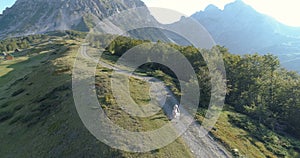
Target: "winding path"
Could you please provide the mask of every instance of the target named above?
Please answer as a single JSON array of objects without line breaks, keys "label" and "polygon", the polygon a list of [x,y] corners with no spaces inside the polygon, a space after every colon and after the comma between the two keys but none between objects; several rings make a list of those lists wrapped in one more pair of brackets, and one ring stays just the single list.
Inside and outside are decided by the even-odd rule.
[{"label": "winding path", "polygon": [[[202,128],[201,128],[200,124],[195,121],[193,121],[189,128],[184,133],[181,137],[182,137],[184,141],[189,147],[194,156],[198,158],[221,158],[226,157],[224,158],[232,157],[230,153],[220,144],[212,138],[209,134],[203,137],[199,137],[207,132]],[[156,96],[159,104],[164,104],[160,106],[165,108],[163,109],[168,117],[171,118],[172,108],[174,104],[179,104],[172,92],[159,80],[154,78],[135,75],[133,75],[129,72],[125,70],[121,70],[120,68],[110,65],[101,61],[98,61],[91,57],[87,53],[87,44],[83,44],[80,52],[83,57],[98,63],[107,68],[112,69],[117,73],[119,73],[139,79],[147,81],[151,86],[152,92],[150,93],[157,92],[162,90],[166,91],[164,97],[160,96],[161,95]],[[181,115],[187,115],[187,111],[180,106]]]}]

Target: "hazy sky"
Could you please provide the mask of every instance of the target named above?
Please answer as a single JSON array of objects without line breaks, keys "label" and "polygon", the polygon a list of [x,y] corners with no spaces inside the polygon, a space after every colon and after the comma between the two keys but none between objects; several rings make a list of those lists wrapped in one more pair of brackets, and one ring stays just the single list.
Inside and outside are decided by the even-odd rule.
[{"label": "hazy sky", "polygon": [[[279,21],[288,25],[293,26],[300,26],[300,0],[242,0],[247,4],[251,5],[255,10],[273,17]],[[148,7],[158,7],[172,9],[189,16],[194,13],[201,10],[205,9],[207,5],[212,4],[216,5],[221,9],[223,9],[225,4],[235,1],[233,0],[143,0]]]},{"label": "hazy sky", "polygon": [[[273,17],[279,21],[291,26],[300,26],[300,0],[244,0],[244,2],[250,5],[259,12],[269,15]],[[158,7],[172,9],[189,16],[190,15],[196,12],[204,9],[207,5],[212,4],[216,5],[221,9],[223,9],[224,5],[228,3],[235,1],[233,0],[143,0],[147,6],[152,7]],[[16,0],[0,0],[0,14],[6,7],[10,7]]]},{"label": "hazy sky", "polygon": [[3,10],[7,7],[8,7],[12,6],[15,2],[17,0],[0,0],[0,12],[1,14]]}]

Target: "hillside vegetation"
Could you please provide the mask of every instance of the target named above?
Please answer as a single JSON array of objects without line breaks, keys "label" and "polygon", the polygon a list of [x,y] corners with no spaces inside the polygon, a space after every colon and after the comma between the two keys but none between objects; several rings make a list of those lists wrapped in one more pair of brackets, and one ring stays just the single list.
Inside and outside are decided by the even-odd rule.
[{"label": "hillside vegetation", "polygon": [[[71,78],[74,59],[86,34],[67,30],[66,32],[53,32],[43,35],[39,35],[9,39],[0,42],[0,50],[10,52],[16,59],[10,61],[0,60],[0,140],[1,144],[0,153],[2,157],[181,157],[192,157],[190,151],[180,138],[164,148],[146,153],[129,153],[110,148],[93,137],[83,125],[76,111],[72,95]],[[164,44],[176,49],[185,55],[191,62],[197,74],[201,91],[199,109],[195,118],[201,123],[210,99],[211,93],[210,79],[207,66],[199,52],[213,54],[222,53],[227,75],[227,88],[226,105],[214,129],[210,134],[230,150],[238,149],[240,153],[236,156],[253,157],[299,157],[300,147],[299,135],[300,125],[300,95],[300,76],[296,73],[280,68],[278,59],[272,55],[247,55],[243,56],[230,54],[226,48],[217,46],[211,50],[197,49],[191,46],[181,46],[164,43]],[[168,120],[162,112],[153,117],[158,119],[132,117],[120,109],[116,104],[109,87],[111,70],[99,66],[96,75],[97,94],[104,110],[113,121],[123,127],[133,131],[141,131],[154,129],[165,124]],[[150,41],[144,41],[122,37],[116,38],[107,48],[102,48],[111,36],[93,36],[94,43],[89,43],[93,48],[107,49],[103,56],[108,63],[113,63],[125,52],[135,46]],[[172,71],[164,66],[153,63],[149,63],[140,67],[137,72],[142,74],[156,77],[164,81],[178,98],[182,95],[177,78]],[[148,102],[149,96],[143,92],[148,91],[149,87],[145,82],[131,77],[130,82],[130,90],[132,98],[142,105]],[[162,43],[158,42],[157,46],[161,52],[162,59],[167,55],[163,47],[159,47]],[[14,52],[15,48],[19,48],[20,52]]]},{"label": "hillside vegetation", "polygon": [[[199,119],[203,117],[205,113],[203,109],[208,108],[211,90],[210,79],[207,66],[200,53],[205,54],[214,54],[218,53],[223,55],[224,65],[226,70],[227,82],[227,94],[225,100],[226,107],[216,126],[218,130],[212,131],[212,134],[230,149],[240,149],[243,156],[250,157],[259,157],[263,156],[270,157],[294,157],[299,156],[299,141],[300,117],[298,114],[300,110],[300,75],[292,71],[288,71],[280,66],[279,59],[275,56],[270,54],[264,55],[236,55],[230,54],[226,48],[217,46],[211,50],[197,49],[191,46],[180,46],[165,43],[170,47],[174,48],[184,54],[191,63],[196,71],[201,89],[200,92]],[[141,69],[147,70],[148,74],[159,78],[165,81],[172,91],[180,97],[180,90],[178,80],[172,71],[161,65],[153,63],[142,65]],[[147,41],[142,41],[120,37],[113,42],[106,48],[107,52],[119,58],[125,52],[135,46]],[[160,47],[161,54],[162,58],[166,58],[167,47],[165,48]],[[156,47],[151,48],[155,51]]]},{"label": "hillside vegetation", "polygon": [[[73,63],[81,43],[80,33],[72,35],[68,33],[52,32],[47,35],[39,36],[34,36],[34,40],[30,42],[28,48],[22,49],[18,52],[9,52],[15,56],[15,60],[5,61],[1,59],[0,64],[0,82],[1,86],[0,95],[0,140],[1,144],[0,153],[1,157],[179,157],[191,157],[191,153],[180,138],[173,143],[161,149],[145,153],[130,153],[111,148],[99,141],[93,136],[89,132],[82,123],[76,111],[72,94],[72,87],[71,74]],[[97,72],[96,84],[99,97],[99,101],[106,107],[103,107],[111,119],[121,126],[129,129],[133,131],[155,129],[169,120],[164,118],[163,112],[155,116],[163,119],[143,119],[133,118],[119,109],[110,98],[109,77],[109,71],[103,71],[100,66]],[[132,78],[131,87],[132,96],[137,102],[142,103],[150,96],[141,95],[140,91],[150,89],[143,82]],[[17,41],[18,39],[7,40],[10,41]]]}]

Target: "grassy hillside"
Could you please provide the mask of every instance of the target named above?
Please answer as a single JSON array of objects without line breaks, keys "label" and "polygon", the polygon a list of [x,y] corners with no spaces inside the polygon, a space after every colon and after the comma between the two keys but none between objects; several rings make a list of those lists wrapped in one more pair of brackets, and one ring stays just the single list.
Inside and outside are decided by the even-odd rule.
[{"label": "grassy hillside", "polygon": [[[19,52],[13,53],[15,59],[11,61],[0,60],[0,143],[1,141],[0,153],[1,157],[191,157],[191,154],[181,140],[179,139],[165,148],[142,154],[125,152],[111,148],[94,138],[84,126],[78,116],[73,100],[71,86],[71,72],[73,63],[80,44],[79,39],[58,34],[52,34],[53,36],[47,36],[35,40],[30,47]],[[99,100],[111,105],[105,109],[111,119],[120,125],[134,130],[138,129],[145,130],[152,129],[165,123],[167,119],[152,120],[137,120],[137,118],[131,118],[119,109],[111,102],[106,98],[111,94],[102,92],[109,92],[109,71],[101,71],[101,68],[97,73],[97,83],[99,90]],[[149,96],[145,96],[141,94],[139,89],[143,89],[147,90],[148,86],[141,81],[132,78],[131,94],[136,101],[141,103],[146,102]]]},{"label": "grassy hillside", "polygon": [[[215,93],[211,88],[211,84],[209,72],[205,63],[200,53],[205,53],[217,55],[221,53],[226,71],[227,93],[225,99],[226,107],[223,111],[214,129],[211,133],[214,137],[222,143],[235,155],[243,157],[299,157],[300,150],[299,149],[299,127],[300,93],[300,75],[295,72],[287,70],[281,67],[278,58],[272,54],[262,55],[257,54],[240,56],[229,53],[227,49],[223,47],[217,46],[210,50],[202,49],[198,49],[191,46],[180,46],[166,43],[164,44],[179,51],[190,61],[196,71],[200,87],[200,94],[199,113],[196,118],[201,122],[205,114],[205,110],[208,106],[211,93]],[[181,96],[180,88],[176,76],[173,72],[163,66],[154,63],[150,63],[142,66],[141,72],[147,71],[148,75],[154,76],[164,81],[167,86],[179,97]],[[118,39],[106,49],[108,54],[118,57],[122,56],[126,50],[129,50],[142,42],[122,37]],[[160,51],[162,59],[167,58],[168,49],[160,47],[161,43],[156,43],[150,51],[155,51],[156,47]],[[108,60],[114,60],[116,59],[108,56]],[[222,76],[214,79],[222,80]],[[214,69],[219,70],[218,65]]]},{"label": "grassy hillside", "polygon": [[[229,105],[225,105],[222,111],[218,120],[213,129],[209,133],[215,140],[222,144],[237,157],[256,158],[260,158],[265,157],[269,158],[284,157],[291,157],[296,158],[300,157],[300,153],[298,148],[300,144],[299,140],[287,134],[279,134],[265,126],[257,123],[257,121],[246,115],[238,112],[233,108]],[[170,87],[174,93],[178,93],[178,87],[174,81],[175,79],[164,73],[160,71],[156,71],[150,74],[164,81],[166,85]],[[206,113],[206,109],[200,107],[197,114],[194,118],[201,123],[203,120]],[[239,152],[235,152],[236,148]]]},{"label": "grassy hillside", "polygon": [[1,147],[0,152],[2,157],[45,157],[49,156],[58,157],[73,156],[77,157],[99,155],[103,155],[109,157],[121,154],[95,140],[83,126],[77,114],[75,107],[73,103],[71,87],[71,64],[76,51],[78,48],[76,41],[65,41],[55,37],[56,43],[47,43],[48,38],[44,40],[40,39],[40,44],[28,49],[24,50],[24,57],[17,57],[12,61],[1,61],[1,80],[0,78],[1,88],[1,124],[0,131]]},{"label": "grassy hillside", "polygon": [[[146,153],[130,153],[111,148],[94,138],[84,126],[78,116],[73,100],[71,82],[72,76],[71,72],[75,57],[85,34],[72,32],[63,33],[59,32],[52,32],[29,40],[29,45],[18,52],[9,51],[14,55],[15,59],[10,61],[0,60],[0,153],[1,157],[173,157],[192,157],[190,151],[180,138],[164,148]],[[238,149],[238,156],[243,157],[299,157],[299,151],[300,141],[287,133],[280,133],[264,124],[259,122],[250,115],[237,110],[237,105],[226,105],[216,125],[210,134],[234,154],[233,149]],[[145,131],[155,129],[166,124],[168,120],[162,111],[154,116],[147,118],[132,117],[125,112],[117,105],[110,88],[111,70],[98,65],[96,73],[95,84],[99,101],[108,117],[115,123],[122,127],[131,131]],[[165,69],[156,65],[147,65],[139,70],[139,74],[153,76],[162,80],[174,93],[177,97],[181,96],[177,79]],[[140,79],[130,78],[130,90],[132,99],[144,107],[149,101],[148,89],[150,85]],[[122,53],[112,47],[103,55],[108,62],[114,62]],[[186,54],[195,61],[200,61],[198,52],[190,47],[172,46],[191,54]],[[143,42],[136,40],[129,41],[130,45],[126,45],[126,39],[120,39],[127,49]],[[202,107],[195,118],[201,123],[206,108]],[[209,84],[205,84],[208,79],[202,78],[202,90],[209,91]],[[205,69],[201,70],[203,63],[197,63],[197,71],[205,73]],[[229,60],[235,61],[236,56],[227,54]],[[238,74],[243,71],[235,69],[229,69]],[[236,96],[236,100],[247,100]],[[3,43],[11,41],[19,40],[7,40]],[[115,54],[110,54],[113,49]],[[94,47],[101,45],[96,43]],[[229,76],[234,80],[234,76]],[[235,90],[241,87],[237,86]]]}]

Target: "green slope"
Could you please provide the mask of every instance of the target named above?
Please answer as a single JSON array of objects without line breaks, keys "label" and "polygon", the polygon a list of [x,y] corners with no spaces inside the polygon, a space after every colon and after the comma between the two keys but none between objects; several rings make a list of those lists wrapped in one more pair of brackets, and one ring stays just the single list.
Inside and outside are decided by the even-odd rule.
[{"label": "green slope", "polygon": [[[20,52],[13,54],[16,56],[15,60],[9,61],[0,60],[0,147],[0,153],[1,157],[191,157],[191,154],[182,141],[179,139],[165,148],[142,154],[136,153],[129,153],[113,149],[94,138],[84,126],[77,113],[73,100],[71,82],[71,76],[72,66],[77,52],[80,45],[80,39],[74,37],[66,36],[60,33],[51,33],[51,36],[46,36],[31,43],[33,46]],[[114,116],[113,111],[106,109],[111,119],[116,121],[119,125],[127,127],[133,130],[138,127],[133,126],[131,121],[136,122],[135,118],[130,118],[124,113],[120,113]],[[139,101],[147,100],[148,96],[141,95],[137,89],[143,88],[147,89],[144,83],[133,79],[131,91],[134,97]],[[147,123],[147,120],[140,120],[145,124],[141,126],[145,129],[150,129],[165,123],[165,119]],[[103,83],[108,79],[108,74],[99,70],[98,75],[103,77],[102,80],[96,81]],[[101,84],[102,90],[109,91],[107,85]],[[99,99],[109,95],[99,93]],[[132,120],[126,121],[117,118],[128,119]]]},{"label": "green slope", "polygon": [[[173,157],[192,157],[190,151],[180,138],[164,148],[146,153],[130,153],[111,148],[94,138],[84,126],[77,113],[73,100],[71,82],[71,72],[75,57],[85,34],[72,31],[68,32],[52,32],[42,36],[38,36],[29,42],[31,46],[13,54],[16,58],[11,61],[0,61],[0,157]],[[283,130],[273,130],[267,124],[259,123],[252,115],[239,110],[235,107],[248,106],[239,104],[247,99],[232,95],[231,99],[236,100],[237,105],[226,105],[217,123],[211,133],[214,138],[226,146],[228,150],[238,149],[241,157],[299,157],[299,151],[300,141]],[[111,94],[110,83],[111,70],[99,66],[95,78],[98,96],[103,108],[110,119],[120,126],[132,131],[144,131],[154,129],[163,125],[168,121],[162,113],[158,113],[155,117],[161,119],[138,118],[132,117],[121,110],[117,105]],[[149,91],[149,86],[143,81],[131,78],[130,87],[131,95],[135,101],[143,105],[148,102],[149,96],[143,92]],[[176,95],[180,96],[180,92],[176,78],[171,77],[170,73],[162,68],[153,71],[146,67],[139,72],[145,75],[144,70],[149,70],[148,75],[154,76],[164,81]],[[234,74],[227,77],[234,83],[249,81],[234,78],[241,74],[246,75],[247,71],[238,70],[236,64],[241,57],[226,53],[224,59],[227,64],[227,73]],[[115,61],[123,52],[118,52],[117,46],[109,47],[104,56],[109,61]],[[191,52],[188,57],[198,61],[200,55],[191,47],[172,46],[186,52]],[[131,40],[120,38],[122,45],[130,47],[145,41]],[[196,118],[201,122],[205,113],[205,107],[201,108]],[[202,97],[208,97],[204,94],[210,89],[205,77],[201,86],[206,90]],[[93,45],[97,47],[99,43],[105,43],[106,39],[102,39]],[[244,87],[237,85],[233,90],[237,91]],[[198,63],[199,72],[204,64]],[[290,74],[297,79],[299,75]],[[252,62],[251,57],[244,58]],[[150,65],[154,69],[158,65]],[[133,45],[126,45],[126,41]],[[254,94],[255,90],[248,91]],[[282,97],[287,98],[283,92]],[[202,102],[205,106],[206,99]],[[116,53],[110,55],[110,51]]]}]

